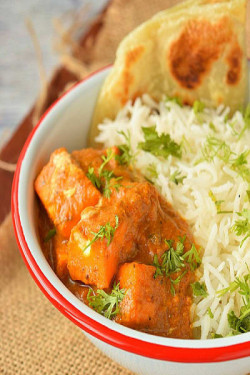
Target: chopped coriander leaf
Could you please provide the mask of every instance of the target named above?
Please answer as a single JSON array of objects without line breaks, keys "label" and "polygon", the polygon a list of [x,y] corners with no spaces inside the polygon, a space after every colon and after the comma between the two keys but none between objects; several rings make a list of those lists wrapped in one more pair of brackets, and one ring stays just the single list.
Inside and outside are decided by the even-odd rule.
[{"label": "chopped coriander leaf", "polygon": [[231,159],[232,167],[238,168],[237,167],[247,164],[247,159],[246,159],[249,154],[250,154],[250,150],[248,150],[242,153],[236,158],[232,160]]},{"label": "chopped coriander leaf", "polygon": [[214,314],[212,312],[210,306],[207,310],[207,313],[212,320],[214,318]]},{"label": "chopped coriander leaf", "polygon": [[181,107],[183,106],[183,103],[181,98],[177,97],[167,97],[166,100],[166,102],[169,102],[170,101],[175,103]]},{"label": "chopped coriander leaf", "polygon": [[115,155],[113,150],[111,149],[107,149],[107,156],[103,155],[102,158],[103,162],[100,167],[99,170],[99,176],[102,176],[102,172],[104,168]]},{"label": "chopped coriander leaf", "polygon": [[229,327],[232,328],[235,333],[241,333],[250,332],[250,308],[249,306],[246,310],[244,305],[241,309],[239,317],[238,318],[234,312],[234,311],[229,312],[227,318],[228,316],[228,319]]},{"label": "chopped coriander leaf", "polygon": [[173,241],[171,240],[164,240],[166,245],[168,246],[168,249],[162,254],[161,259],[161,263],[160,265],[159,260],[157,254],[154,255],[153,265],[156,267],[156,271],[154,275],[154,279],[158,276],[163,276],[164,274],[168,276],[172,273],[179,271],[185,266],[183,256],[182,258],[184,247],[183,242],[179,241],[176,246],[176,251],[173,247]]},{"label": "chopped coriander leaf", "polygon": [[185,266],[185,260],[190,266],[191,270],[195,270],[200,264],[201,260],[197,251],[194,244],[192,244],[191,249],[184,254],[184,243],[186,236],[182,237],[179,237],[179,241],[176,244],[176,249],[174,249],[173,244],[174,240],[163,240],[168,247],[168,249],[162,254],[160,263],[158,257],[155,253],[153,264],[156,268],[155,274],[154,275],[154,279],[158,276],[164,276],[162,275],[168,276],[174,273],[182,270]]},{"label": "chopped coriander leaf", "polygon": [[248,167],[247,158],[250,152],[250,150],[248,150],[235,157],[235,154],[225,142],[215,137],[208,137],[202,149],[202,153],[205,160],[209,162],[213,161],[214,157],[217,157],[234,170],[246,181],[250,184],[250,168]]},{"label": "chopped coriander leaf", "polygon": [[212,123],[214,122],[210,122],[209,124],[209,128],[215,132],[216,132],[216,128],[214,124]]},{"label": "chopped coriander leaf", "polygon": [[[111,188],[115,188],[117,191],[121,185],[117,182],[119,181],[123,178],[122,176],[118,177],[115,176],[113,171],[111,171],[104,169],[104,168],[111,159],[115,156],[112,150],[108,148],[107,152],[107,156],[102,155],[103,162],[99,168],[98,171],[99,176],[96,175],[93,167],[89,167],[88,170],[87,176],[95,187],[103,193],[104,197],[109,198],[110,198],[111,194]],[[113,183],[112,185],[111,183],[111,179]]]},{"label": "chopped coriander leaf", "polygon": [[178,170],[176,170],[172,175],[171,173],[169,180],[173,182],[177,185],[179,184],[183,184],[183,181],[187,176],[184,175],[182,176],[180,171]]},{"label": "chopped coriander leaf", "polygon": [[201,263],[201,260],[198,252],[194,244],[192,244],[191,249],[184,254],[183,256],[184,260],[186,260],[190,265],[191,270],[193,271],[197,268],[198,268]]},{"label": "chopped coriander leaf", "polygon": [[247,157],[250,153],[250,150],[247,150],[234,159],[233,158],[230,162],[232,169],[234,169],[243,179],[249,183],[250,183],[250,170],[247,166],[248,162],[247,161]]},{"label": "chopped coriander leaf", "polygon": [[124,136],[126,143],[118,146],[119,152],[120,150],[120,155],[116,155],[115,158],[119,163],[121,165],[127,165],[131,163],[133,159],[133,156],[131,152],[131,146],[130,133],[126,134],[122,131],[118,132],[118,133]]},{"label": "chopped coriander leaf", "polygon": [[187,270],[184,271],[184,272],[179,275],[176,279],[172,279],[170,276],[170,279],[172,284],[178,284],[180,281],[184,276],[187,272]]},{"label": "chopped coriander leaf", "polygon": [[216,292],[219,297],[221,297],[227,293],[229,292],[232,293],[238,289],[240,289],[240,294],[245,295],[249,300],[250,303],[250,287],[249,283],[250,279],[250,274],[246,274],[242,279],[238,278],[237,278],[232,282],[230,283],[228,287],[220,290]]},{"label": "chopped coriander leaf", "polygon": [[152,178],[156,179],[158,178],[158,174],[156,165],[152,163],[153,164],[149,164],[149,167],[148,165],[147,170],[150,174]]},{"label": "chopped coriander leaf", "polygon": [[202,296],[204,299],[207,295],[208,296],[207,290],[205,284],[205,283],[196,282],[192,284],[191,285],[193,291],[193,295],[196,296]]},{"label": "chopped coriander leaf", "polygon": [[90,233],[94,235],[93,239],[87,244],[83,251],[87,251],[85,250],[93,244],[93,243],[99,239],[102,240],[105,238],[107,239],[107,245],[109,246],[113,239],[115,232],[118,227],[119,221],[119,219],[117,215],[115,215],[115,227],[112,227],[110,223],[109,222],[104,225],[105,226],[100,226],[100,228],[98,232],[92,232]]},{"label": "chopped coriander leaf", "polygon": [[198,100],[196,100],[193,105],[193,110],[196,116],[204,111],[205,105],[204,103]]},{"label": "chopped coriander leaf", "polygon": [[107,318],[110,319],[115,316],[116,316],[119,311],[119,305],[120,303],[123,299],[125,295],[125,291],[124,289],[120,289],[119,284],[114,283],[113,288],[110,294],[107,293],[103,290],[98,289],[95,295],[90,289],[87,296],[88,303],[89,301],[89,306],[93,308],[94,310],[103,315]]},{"label": "chopped coriander leaf", "polygon": [[[113,172],[114,171],[110,171],[106,170],[102,172],[102,177],[104,178],[104,182],[102,185],[102,190],[104,197],[109,198],[110,198],[111,194],[111,188],[115,188],[118,191],[121,185],[117,182],[120,181],[123,177],[121,176],[116,178]],[[113,183],[112,185],[111,183],[111,179]]]},{"label": "chopped coriander leaf", "polygon": [[237,220],[233,226],[232,227],[232,231],[234,231],[238,237],[239,236],[243,235],[245,236],[241,242],[240,247],[241,247],[246,240],[246,239],[250,237],[250,211],[249,209],[245,209],[241,212],[236,214],[242,218],[241,220]]},{"label": "chopped coriander leaf", "polygon": [[215,137],[207,137],[205,144],[202,150],[202,153],[205,160],[210,162],[213,161],[214,157],[218,157],[218,158],[228,164],[231,154],[232,156],[232,152],[229,146],[223,141]]},{"label": "chopped coriander leaf", "polygon": [[216,206],[217,214],[222,214],[233,213],[233,211],[226,211],[221,209],[221,205],[226,201],[222,200],[217,200],[215,196],[211,190],[209,192],[209,197],[211,198],[215,205]]},{"label": "chopped coriander leaf", "polygon": [[86,174],[87,176],[95,187],[99,190],[101,187],[101,181],[99,177],[95,175],[94,169],[93,167],[89,167],[88,169],[88,173]]},{"label": "chopped coriander leaf", "polygon": [[137,147],[144,151],[149,152],[156,156],[160,156],[167,159],[170,154],[178,158],[181,158],[182,154],[181,146],[172,140],[169,134],[162,134],[159,136],[156,130],[155,126],[147,128],[148,127],[142,127],[142,132],[143,130],[145,142],[140,142]]},{"label": "chopped coriander leaf", "polygon": [[211,334],[211,338],[214,339],[218,338],[222,338],[224,337],[220,334],[219,334],[212,332]]},{"label": "chopped coriander leaf", "polygon": [[56,234],[56,229],[54,228],[52,229],[50,229],[46,235],[44,239],[44,242],[47,242],[53,238]]},{"label": "chopped coriander leaf", "polygon": [[243,306],[241,307],[239,316],[237,317],[234,311],[230,311],[228,314],[228,321],[229,325],[233,330],[233,334],[243,333],[246,332],[250,332],[250,272],[241,278],[237,277],[234,281],[230,283],[228,287],[221,290],[217,291],[218,296],[221,297],[227,293],[231,293],[237,291],[242,296]]},{"label": "chopped coriander leaf", "polygon": [[184,248],[184,247],[183,243],[179,242],[177,242],[176,249],[173,248],[172,243],[174,243],[170,240],[165,240],[165,242],[168,246],[169,247],[168,251],[164,252],[162,256],[162,265],[165,269],[165,274],[173,273],[177,271],[178,271],[185,266],[183,257],[182,256]]},{"label": "chopped coriander leaf", "polygon": [[175,294],[175,289],[174,285],[178,284],[187,272],[187,270],[186,270],[175,279],[173,279],[170,277],[171,286],[170,289],[172,295],[174,296]]}]

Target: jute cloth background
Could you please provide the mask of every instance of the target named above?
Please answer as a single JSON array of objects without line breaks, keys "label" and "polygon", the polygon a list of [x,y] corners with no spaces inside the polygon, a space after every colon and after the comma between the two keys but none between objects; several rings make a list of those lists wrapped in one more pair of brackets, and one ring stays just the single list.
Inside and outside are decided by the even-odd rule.
[{"label": "jute cloth background", "polygon": [[[18,250],[15,239],[10,214],[0,228],[0,374],[11,375],[31,375],[35,374],[48,375],[107,375],[114,374],[127,375],[132,374],[118,365],[105,356],[90,343],[79,329],[52,306],[33,281],[26,268]],[[118,43],[124,36],[137,25],[158,11],[179,2],[175,0],[114,0],[104,16],[104,25],[94,45],[90,45],[87,55],[80,57],[84,63],[81,71],[90,72],[113,61]],[[250,38],[248,38],[248,50],[250,55]]]}]

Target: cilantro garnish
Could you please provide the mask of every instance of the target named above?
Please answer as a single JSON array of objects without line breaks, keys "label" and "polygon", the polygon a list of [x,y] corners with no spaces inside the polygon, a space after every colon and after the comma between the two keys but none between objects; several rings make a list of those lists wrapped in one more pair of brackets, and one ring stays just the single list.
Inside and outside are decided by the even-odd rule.
[{"label": "cilantro garnish", "polygon": [[204,146],[202,150],[202,153],[205,160],[211,162],[213,161],[214,157],[218,157],[218,158],[226,163],[228,163],[229,159],[232,154],[232,152],[229,146],[223,141],[215,137],[208,137]]},{"label": "cilantro garnish", "polygon": [[246,181],[250,184],[250,170],[248,166],[247,157],[250,153],[250,149],[244,152],[237,156],[225,142],[215,137],[208,137],[203,147],[202,152],[205,161],[212,162],[216,156],[221,160],[237,173]]},{"label": "cilantro garnish", "polygon": [[205,106],[206,105],[202,102],[198,100],[196,100],[193,105],[193,110],[196,117],[199,122],[203,122],[202,121],[200,114],[203,113]]},{"label": "cilantro garnish", "polygon": [[103,315],[107,318],[110,319],[115,316],[116,316],[119,311],[119,305],[120,303],[123,299],[125,295],[125,291],[124,289],[120,289],[119,284],[114,283],[113,288],[110,294],[106,293],[103,289],[98,289],[95,295],[90,289],[87,296],[88,303],[89,301],[89,306],[91,307],[97,312]]},{"label": "cilantro garnish", "polygon": [[193,295],[196,296],[202,296],[204,299],[207,295],[208,296],[207,290],[205,284],[206,283],[195,282],[196,283],[192,283],[191,286],[193,291]]},{"label": "cilantro garnish", "polygon": [[209,128],[215,132],[216,132],[216,128],[213,122],[210,122],[209,124]]},{"label": "cilantro garnish", "polygon": [[233,334],[243,333],[246,332],[250,332],[250,273],[249,273],[241,278],[236,278],[235,281],[231,282],[228,287],[221,290],[217,291],[218,296],[221,297],[227,293],[231,293],[237,291],[242,297],[243,305],[240,310],[239,316],[237,316],[233,310],[228,313],[228,319],[229,327],[233,329]]},{"label": "cilantro garnish", "polygon": [[217,200],[215,196],[211,190],[209,192],[209,197],[211,198],[215,205],[216,206],[217,214],[224,214],[233,213],[233,211],[229,211],[223,210],[221,208],[222,203],[226,202],[223,200]]},{"label": "cilantro garnish", "polygon": [[201,260],[198,251],[193,243],[190,249],[190,250],[183,254],[184,261],[185,259],[190,265],[191,270],[193,271],[197,268],[198,268],[201,263]]},{"label": "cilantro garnish", "polygon": [[177,97],[166,97],[166,102],[170,102],[169,101],[174,103],[180,106],[181,107],[183,107],[183,103],[181,98]]},{"label": "cilantro garnish", "polygon": [[188,176],[182,175],[181,176],[181,172],[178,170],[176,170],[172,175],[171,173],[169,180],[173,182],[177,185],[179,184],[183,184],[183,180]]},{"label": "cilantro garnish", "polygon": [[197,251],[193,243],[190,250],[184,253],[184,243],[186,236],[182,237],[179,237],[179,240],[176,245],[176,247],[174,250],[173,244],[174,240],[163,240],[168,247],[168,249],[162,254],[160,262],[157,254],[154,255],[153,264],[156,268],[155,275],[154,273],[154,278],[157,278],[159,276],[163,276],[170,277],[171,285],[171,289],[172,295],[174,289],[173,284],[177,284],[185,274],[188,271],[185,271],[175,279],[172,279],[170,276],[175,273],[181,271],[185,266],[185,261],[190,264],[191,271],[197,268],[201,262]]},{"label": "cilantro garnish", "polygon": [[[110,198],[111,192],[111,188],[115,188],[117,191],[121,185],[117,182],[119,181],[123,178],[122,176],[118,177],[115,176],[113,171],[105,170],[104,168],[115,155],[113,151],[109,148],[107,151],[107,156],[103,155],[102,158],[103,162],[101,165],[98,170],[98,175],[95,174],[94,169],[93,167],[89,167],[88,170],[87,176],[95,187],[103,193],[104,197],[109,198]],[[112,183],[111,185],[111,181],[112,179]]]},{"label": "cilantro garnish", "polygon": [[116,155],[115,158],[119,163],[121,165],[127,165],[131,163],[133,159],[133,156],[131,152],[131,146],[130,133],[126,134],[122,131],[121,131],[117,133],[122,134],[125,139],[126,143],[118,146],[119,152],[120,150],[120,155]]},{"label": "cilantro garnish", "polygon": [[245,209],[241,212],[236,213],[243,219],[241,219],[236,221],[234,225],[233,224],[232,229],[236,234],[238,236],[244,235],[245,236],[241,242],[240,247],[241,247],[246,240],[246,239],[250,237],[250,211],[249,209]]},{"label": "cilantro garnish", "polygon": [[142,127],[142,132],[143,130],[145,142],[140,142],[138,147],[144,151],[149,152],[156,156],[160,156],[167,159],[170,154],[178,158],[181,158],[182,154],[181,146],[171,139],[170,134],[162,134],[159,136],[156,130],[155,126],[147,128],[148,127]]},{"label": "cilantro garnish", "polygon": [[101,186],[101,179],[95,174],[94,169],[93,167],[89,167],[88,169],[88,173],[86,175],[90,180],[95,187],[99,190],[100,190]]},{"label": "cilantro garnish", "polygon": [[54,228],[52,229],[50,229],[46,235],[44,239],[44,242],[47,242],[51,240],[56,234],[56,229]]},{"label": "cilantro garnish", "polygon": [[84,251],[89,247],[96,241],[99,239],[102,240],[105,238],[106,238],[108,247],[112,241],[113,238],[116,230],[118,228],[119,220],[118,216],[116,214],[115,217],[115,227],[112,227],[110,223],[111,222],[106,223],[104,226],[100,226],[98,233],[90,231],[92,232],[90,233],[94,235],[93,239],[87,244],[88,245],[84,248],[83,252]]},{"label": "cilantro garnish", "polygon": [[153,264],[156,268],[156,269],[154,276],[155,279],[158,276],[163,276],[164,274],[168,276],[172,273],[179,271],[185,266],[183,256],[184,245],[185,237],[181,238],[179,242],[177,242],[176,249],[173,248],[173,240],[164,240],[165,243],[168,247],[168,249],[162,254],[161,259],[161,265],[159,262],[158,256],[156,253],[154,256]]},{"label": "cilantro garnish", "polygon": [[212,312],[210,307],[209,308],[208,306],[207,313],[212,320],[214,318],[214,314]]},{"label": "cilantro garnish", "polygon": [[211,338],[214,339],[218,338],[222,338],[224,337],[220,334],[216,334],[218,333],[211,332]]}]

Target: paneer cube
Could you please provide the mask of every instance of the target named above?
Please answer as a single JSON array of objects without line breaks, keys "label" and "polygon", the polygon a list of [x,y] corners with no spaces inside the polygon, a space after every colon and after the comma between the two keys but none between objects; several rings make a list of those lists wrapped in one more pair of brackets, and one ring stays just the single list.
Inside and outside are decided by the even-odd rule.
[{"label": "paneer cube", "polygon": [[[124,264],[120,268],[117,276],[117,280],[120,284],[120,288],[126,290],[125,296],[119,307],[120,309],[119,313],[116,317],[117,322],[131,328],[159,335],[173,337],[192,338],[190,316],[190,308],[192,301],[190,297],[185,294],[176,293],[174,296],[171,292],[171,285],[170,278],[160,276],[154,277],[156,268],[152,266],[133,262]],[[189,275],[183,277],[182,287],[186,289],[189,284]]]},{"label": "paneer cube", "polygon": [[143,330],[151,332],[163,332],[167,333],[170,327],[166,312],[166,302],[169,291],[169,286],[166,282],[166,279],[162,277],[158,277],[154,280],[155,268],[156,267],[133,262],[122,265],[117,276],[117,280],[120,284],[120,288],[125,289],[126,293],[124,298],[120,305],[120,313],[116,316],[116,321],[131,328]]},{"label": "paneer cube", "polygon": [[128,219],[120,212],[117,216],[119,220],[118,226],[109,245],[107,238],[97,238],[90,246],[86,247],[93,239],[95,235],[100,229],[108,223],[114,228],[115,226],[115,213],[112,207],[106,207],[104,208],[96,207],[91,209],[90,208],[83,211],[82,218],[80,222],[73,228],[68,246],[69,250],[68,267],[70,275],[73,280],[78,280],[90,285],[95,285],[99,288],[108,288],[118,269],[119,264],[132,258],[135,254],[136,250],[134,242],[136,228],[133,228],[132,221]]},{"label": "paneer cube", "polygon": [[45,208],[50,218],[54,224],[58,233],[62,234],[65,238],[69,238],[71,230],[77,223],[80,219],[81,212],[85,208],[97,204],[101,196],[100,192],[92,184],[78,164],[64,148],[61,148],[52,153],[49,163],[42,169],[35,182],[35,189]]}]

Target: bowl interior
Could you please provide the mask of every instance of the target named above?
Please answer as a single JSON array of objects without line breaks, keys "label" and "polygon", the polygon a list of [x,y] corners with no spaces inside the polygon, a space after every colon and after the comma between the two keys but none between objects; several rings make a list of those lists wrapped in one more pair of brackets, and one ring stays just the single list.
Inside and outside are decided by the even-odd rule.
[{"label": "bowl interior", "polygon": [[36,176],[43,166],[48,160],[51,152],[60,147],[66,147],[69,151],[82,148],[86,146],[87,135],[99,89],[108,73],[110,68],[106,68],[76,86],[54,105],[43,118],[33,135],[31,140],[26,144],[26,151],[21,165],[18,188],[18,209],[22,230],[29,249],[39,268],[52,285],[56,288],[63,297],[82,313],[109,328],[124,335],[148,342],[174,347],[195,348],[211,348],[230,345],[245,342],[249,340],[250,334],[215,340],[187,340],[163,338],[135,331],[117,324],[108,320],[86,306],[75,297],[62,283],[57,277],[48,264],[42,252],[37,238],[35,218],[35,197],[33,185]]}]

